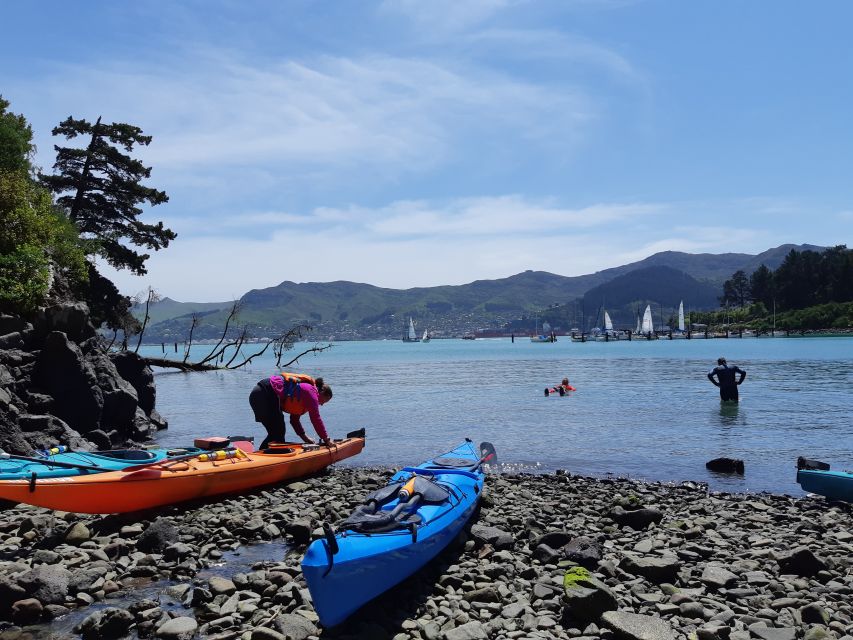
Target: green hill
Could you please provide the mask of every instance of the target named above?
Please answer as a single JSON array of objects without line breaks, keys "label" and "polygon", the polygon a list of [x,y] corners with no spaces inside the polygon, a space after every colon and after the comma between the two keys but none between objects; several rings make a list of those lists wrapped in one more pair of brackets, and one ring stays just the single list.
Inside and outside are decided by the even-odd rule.
[{"label": "green hill", "polygon": [[[627,326],[633,322],[634,307],[642,301],[656,302],[664,314],[682,299],[692,309],[715,308],[723,281],[740,269],[750,272],[762,264],[775,269],[792,248],[805,249],[812,246],[784,245],[756,255],[731,253],[715,255],[662,252],[637,262],[581,276],[569,277],[541,271],[526,271],[503,279],[474,281],[469,284],[406,289],[392,289],[348,281],[298,283],[287,281],[273,287],[251,290],[241,298],[240,326],[247,325],[254,336],[274,336],[297,322],[314,326],[318,339],[399,338],[411,315],[420,330],[427,327],[435,337],[459,336],[479,329],[533,325],[535,312],[545,318],[546,309],[560,309],[562,323],[552,323],[565,329],[575,325],[580,311],[570,312],[580,305],[589,317],[604,303],[614,319]],[[204,313],[194,335],[200,340],[218,337],[231,304],[209,303],[207,308],[189,308],[190,303],[171,302],[161,321],[153,323],[146,332],[146,342],[182,341],[187,336],[191,312]]]}]

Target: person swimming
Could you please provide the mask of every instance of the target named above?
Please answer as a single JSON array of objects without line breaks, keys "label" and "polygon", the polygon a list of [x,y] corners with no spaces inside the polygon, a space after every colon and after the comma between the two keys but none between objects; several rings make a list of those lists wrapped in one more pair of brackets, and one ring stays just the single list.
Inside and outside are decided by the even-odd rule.
[{"label": "person swimming", "polygon": [[553,393],[559,393],[560,396],[564,396],[567,392],[576,390],[576,388],[571,385],[567,377],[562,380],[560,384],[554,387],[548,388],[545,389],[545,396],[548,396]]}]

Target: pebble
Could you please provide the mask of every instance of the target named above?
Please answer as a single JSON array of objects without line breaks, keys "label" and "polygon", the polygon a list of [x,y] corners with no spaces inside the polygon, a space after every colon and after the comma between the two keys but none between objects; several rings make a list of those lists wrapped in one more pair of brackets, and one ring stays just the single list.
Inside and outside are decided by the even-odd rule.
[{"label": "pebble", "polygon": [[[461,539],[417,575],[350,618],[345,631],[320,627],[298,565],[305,547],[324,522],[346,517],[364,494],[383,485],[391,473],[383,469],[343,468],[295,483],[201,505],[176,506],[143,516],[65,516],[22,505],[0,511],[0,620],[30,622],[50,633],[51,619],[77,607],[81,614],[104,598],[113,606],[95,610],[78,632],[87,636],[131,633],[158,638],[206,637],[219,640],[310,640],[383,637],[401,640],[623,639],[632,640],[853,640],[853,507],[812,498],[709,493],[700,483],[664,484],[612,478],[596,479],[570,475],[489,474],[487,497],[467,539]],[[225,552],[272,540],[289,544],[287,553],[236,569],[215,565]],[[185,606],[133,598],[137,587],[155,585],[163,579],[162,594]]]}]

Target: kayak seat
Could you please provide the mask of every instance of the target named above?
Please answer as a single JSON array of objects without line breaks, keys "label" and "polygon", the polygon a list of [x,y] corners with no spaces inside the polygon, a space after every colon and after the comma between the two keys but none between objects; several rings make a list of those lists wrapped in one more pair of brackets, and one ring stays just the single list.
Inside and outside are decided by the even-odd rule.
[{"label": "kayak seat", "polygon": [[391,509],[383,510],[382,508],[398,498],[400,490],[408,481],[395,482],[369,494],[361,505],[341,523],[341,529],[347,529],[360,533],[379,533],[392,531],[396,529],[416,527],[421,521],[421,517],[415,513],[407,512],[406,508],[411,501],[414,505],[425,504],[440,504],[446,502],[451,495],[447,490],[426,477],[414,475],[414,494],[404,502],[400,502]]},{"label": "kayak seat", "polygon": [[125,449],[121,450],[114,450],[95,452],[98,456],[122,460],[142,461],[149,460],[156,458],[155,454],[149,451],[141,449]]},{"label": "kayak seat", "polygon": [[472,466],[477,463],[469,459],[450,457],[438,457],[431,461],[431,463],[427,465],[427,468],[433,469],[440,468],[454,469],[461,468],[467,468]]}]

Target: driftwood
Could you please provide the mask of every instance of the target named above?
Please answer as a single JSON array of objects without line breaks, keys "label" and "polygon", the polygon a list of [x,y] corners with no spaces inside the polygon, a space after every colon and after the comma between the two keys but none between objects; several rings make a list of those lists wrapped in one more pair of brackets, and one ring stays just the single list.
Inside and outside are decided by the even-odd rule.
[{"label": "driftwood", "polygon": [[[297,325],[276,336],[260,342],[252,342],[252,337],[247,328],[243,327],[235,337],[228,337],[229,330],[238,317],[240,309],[240,301],[235,301],[230,309],[219,340],[205,356],[196,362],[189,359],[193,338],[193,334],[200,321],[200,315],[194,312],[191,316],[188,339],[185,344],[184,352],[182,360],[143,356],[143,360],[151,367],[171,368],[186,372],[238,369],[247,365],[256,358],[263,355],[272,345],[277,367],[285,368],[295,363],[304,356],[310,353],[317,353],[332,348],[331,344],[321,345],[317,344],[301,352],[287,362],[282,362],[285,353],[293,348],[294,344],[313,329],[310,325]],[[145,316],[138,337],[136,349],[138,351],[149,317],[149,304],[159,298],[150,287],[146,295]],[[254,345],[249,354],[243,352],[244,348],[248,349],[248,345]],[[125,336],[124,345],[128,342]]]}]

